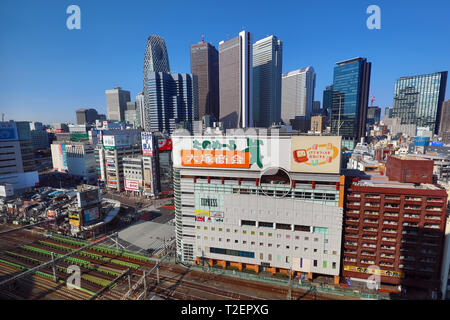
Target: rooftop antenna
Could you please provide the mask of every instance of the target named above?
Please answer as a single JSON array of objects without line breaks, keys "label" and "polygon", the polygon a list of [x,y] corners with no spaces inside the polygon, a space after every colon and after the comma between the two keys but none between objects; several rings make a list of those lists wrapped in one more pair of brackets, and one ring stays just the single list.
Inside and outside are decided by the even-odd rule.
[{"label": "rooftop antenna", "polygon": [[202,35],[202,44],[204,41],[204,35]]}]

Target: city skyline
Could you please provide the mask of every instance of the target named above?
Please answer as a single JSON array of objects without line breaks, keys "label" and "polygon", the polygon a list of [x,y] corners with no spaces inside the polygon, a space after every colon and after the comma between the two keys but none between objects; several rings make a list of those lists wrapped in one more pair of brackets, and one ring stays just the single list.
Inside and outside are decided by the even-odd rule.
[{"label": "city skyline", "polygon": [[[281,20],[271,18],[271,10],[254,8],[249,4],[244,4],[243,12],[235,12],[209,4],[202,5],[206,10],[218,13],[213,17],[201,20],[181,31],[175,30],[169,17],[175,14],[163,6],[152,8],[161,14],[150,22],[144,20],[147,4],[143,3],[139,11],[135,11],[135,6],[106,8],[100,3],[96,4],[78,0],[82,16],[82,30],[68,30],[65,25],[67,3],[45,5],[32,3],[25,7],[14,6],[12,1],[4,1],[1,5],[0,39],[4,46],[0,54],[0,67],[5,75],[0,91],[1,97],[0,112],[5,113],[5,119],[42,121],[47,123],[66,122],[75,122],[75,110],[82,108],[94,108],[100,113],[106,113],[105,90],[119,85],[134,96],[142,90],[142,73],[145,42],[150,34],[157,34],[165,39],[173,72],[186,73],[190,72],[189,45],[199,42],[202,36],[217,48],[220,40],[228,40],[244,28],[253,34],[253,43],[271,34],[284,41],[283,73],[311,65],[317,72],[317,85],[314,100],[322,102],[321,92],[332,83],[333,67],[336,62],[358,56],[366,57],[373,65],[370,93],[382,109],[393,104],[395,80],[401,77],[450,70],[447,53],[449,46],[435,30],[446,30],[445,17],[449,4],[442,1],[436,1],[441,10],[419,3],[404,5],[400,3],[381,3],[382,23],[380,30],[370,30],[366,28],[367,4],[352,1],[342,5],[327,3],[327,10],[321,10],[324,3],[310,4],[284,4],[285,18]],[[188,4],[181,4],[174,16],[179,17],[188,15],[194,18],[201,15],[190,8]],[[117,50],[116,32],[125,37],[126,49]],[[309,13],[295,24],[290,23],[288,18],[302,11]],[[424,43],[409,45],[405,47],[404,43],[421,36]],[[431,52],[423,49],[437,44],[441,50]],[[133,13],[133,21],[118,19]],[[428,23],[415,24],[414,20],[426,18]],[[227,15],[233,17],[234,24],[226,20]],[[304,42],[312,49],[304,51]],[[24,52],[31,53],[25,61]],[[348,34],[352,31],[352,37],[340,37]],[[444,100],[449,99],[449,89]]]}]

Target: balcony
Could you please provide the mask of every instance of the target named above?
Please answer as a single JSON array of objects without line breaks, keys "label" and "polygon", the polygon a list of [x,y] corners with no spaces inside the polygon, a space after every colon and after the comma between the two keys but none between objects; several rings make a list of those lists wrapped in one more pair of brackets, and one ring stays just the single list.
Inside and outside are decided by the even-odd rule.
[{"label": "balcony", "polygon": [[429,224],[425,223],[424,226],[424,228],[431,229],[440,229],[440,225],[434,224]]},{"label": "balcony", "polygon": [[359,201],[360,199],[360,195],[357,196],[355,194],[347,196],[347,200],[350,201]]},{"label": "balcony", "polygon": [[384,220],[383,223],[383,225],[388,225],[397,226],[398,224],[397,222],[393,221]]},{"label": "balcony", "polygon": [[367,202],[364,204],[365,208],[378,208],[380,207],[379,203],[371,202]]},{"label": "balcony", "polygon": [[353,226],[358,226],[359,224],[359,219],[349,218],[348,218],[344,221],[348,224],[346,225]]},{"label": "balcony", "polygon": [[370,219],[364,219],[363,222],[364,225],[369,224],[373,226],[378,226],[378,220]]},{"label": "balcony", "polygon": [[435,212],[442,212],[442,207],[438,207],[428,206],[426,207],[426,211]]},{"label": "balcony", "polygon": [[362,247],[368,248],[372,248],[376,249],[378,247],[374,244],[364,243],[362,243]]},{"label": "balcony", "polygon": [[351,234],[345,234],[345,239],[349,238],[351,240],[355,239],[353,238],[358,238],[358,234],[353,234],[349,233]]},{"label": "balcony", "polygon": [[390,211],[399,212],[400,208],[400,206],[398,205],[395,206],[389,203],[385,203],[384,206],[384,208],[389,210]]},{"label": "balcony", "polygon": [[351,202],[347,203],[347,208],[350,209],[359,209],[360,207],[360,203],[358,202]]},{"label": "balcony", "polygon": [[349,258],[345,257],[344,260],[345,261],[350,262],[352,262],[356,263],[356,259],[354,258]]},{"label": "balcony", "polygon": [[395,255],[391,254],[389,254],[381,253],[380,256],[380,258],[391,259],[395,259]]},{"label": "balcony", "polygon": [[367,199],[380,199],[380,195],[374,194],[365,194],[364,198],[365,197]]},{"label": "balcony", "polygon": [[361,262],[359,263],[364,264],[371,265],[375,263],[375,261],[373,260],[367,260],[363,259],[359,261]]},{"label": "balcony", "polygon": [[432,203],[443,203],[443,199],[441,198],[432,198],[428,197],[427,200],[427,202]]},{"label": "balcony", "polygon": [[378,216],[379,214],[379,212],[377,211],[369,211],[368,210],[364,211],[365,216],[366,215],[373,216]]},{"label": "balcony", "polygon": [[400,196],[391,196],[387,195],[383,198],[386,200],[393,200],[398,201],[402,200],[400,198]]},{"label": "balcony", "polygon": [[395,251],[395,246],[391,246],[381,245],[380,250]]},{"label": "balcony", "polygon": [[397,240],[396,238],[388,237],[383,237],[382,236],[381,241],[390,242],[396,242]]},{"label": "balcony", "polygon": [[436,222],[441,220],[441,217],[437,215],[425,215],[424,218],[426,220],[430,220]]},{"label": "balcony", "polygon": [[397,234],[397,230],[393,229],[382,229],[382,233],[391,234],[391,235],[396,234]]},{"label": "balcony", "polygon": [[355,247],[357,246],[357,242],[355,241],[345,241],[344,244],[345,247]]},{"label": "balcony", "polygon": [[357,210],[351,209],[353,210],[347,210],[346,213],[347,216],[352,217],[359,216],[360,212],[361,211]]},{"label": "balcony", "polygon": [[401,255],[399,258],[399,260],[407,261],[411,261],[411,262],[415,261],[415,258],[411,256],[407,256]]},{"label": "balcony", "polygon": [[404,226],[402,227],[412,227],[417,228],[419,227],[418,223],[408,222],[404,221],[402,225]]},{"label": "balcony", "polygon": [[363,232],[369,235],[376,235],[378,233],[378,229],[376,228],[364,227],[363,230]]}]

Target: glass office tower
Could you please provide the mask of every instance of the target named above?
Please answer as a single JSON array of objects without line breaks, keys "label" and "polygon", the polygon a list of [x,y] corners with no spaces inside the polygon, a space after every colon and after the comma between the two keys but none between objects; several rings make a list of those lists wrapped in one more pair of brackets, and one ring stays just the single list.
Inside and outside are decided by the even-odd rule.
[{"label": "glass office tower", "polygon": [[392,117],[396,117],[400,118],[401,124],[415,124],[419,127],[429,127],[432,132],[438,133],[441,115],[441,108],[445,97],[445,93],[447,77],[447,71],[429,74],[406,77],[402,77],[396,80],[394,94],[394,103]]},{"label": "glass office tower", "polygon": [[334,68],[333,87],[333,93],[331,119],[332,133],[343,137],[342,145],[352,150],[360,138],[365,136],[365,126],[367,115],[371,68],[371,63],[365,58],[359,57],[335,63],[338,65]]}]

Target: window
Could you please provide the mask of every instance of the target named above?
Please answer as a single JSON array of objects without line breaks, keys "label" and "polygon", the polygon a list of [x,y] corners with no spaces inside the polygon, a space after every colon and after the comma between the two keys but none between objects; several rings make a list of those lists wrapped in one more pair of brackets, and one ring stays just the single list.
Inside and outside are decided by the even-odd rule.
[{"label": "window", "polygon": [[253,241],[252,240],[251,245],[255,245],[255,242]]},{"label": "window", "polygon": [[221,228],[219,228],[219,231],[222,232],[224,230]]},{"label": "window", "polygon": [[291,230],[291,226],[290,224],[286,224],[276,223],[276,229],[289,230]]},{"label": "window", "polygon": [[297,246],[295,246],[295,250],[298,250],[299,247]]},{"label": "window", "polygon": [[213,227],[212,226],[211,231],[215,231],[215,227]]},{"label": "window", "polygon": [[222,240],[222,238],[217,239],[219,240],[220,243]]},{"label": "window", "polygon": [[314,238],[314,241],[317,242],[318,242],[318,238]]},{"label": "window", "polygon": [[230,229],[226,229],[226,232],[230,232]]},{"label": "window", "polygon": [[246,234],[248,232],[245,230],[243,230],[243,234]]},{"label": "window", "polygon": [[208,237],[206,236],[205,235],[204,240],[208,240]]},{"label": "window", "polygon": [[259,222],[258,225],[260,227],[264,227],[273,228],[273,223],[269,222]]},{"label": "window", "polygon": [[336,269],[336,262],[333,262],[332,265],[332,269]]},{"label": "window", "polygon": [[239,231],[236,229],[233,231],[236,233]]},{"label": "window", "polygon": [[285,258],[286,263],[289,263],[289,256],[286,256],[286,260]]},{"label": "window", "polygon": [[333,251],[332,254],[335,255],[338,253],[335,251]]},{"label": "window", "polygon": [[299,240],[299,236],[295,236],[295,239],[298,240]]},{"label": "window", "polygon": [[260,236],[264,236],[264,233],[262,232],[259,233]]},{"label": "window", "polygon": [[268,254],[268,260],[271,261],[272,259],[272,254]]},{"label": "window", "polygon": [[198,236],[197,235],[197,239],[200,239],[202,237]]},{"label": "window", "polygon": [[323,268],[326,268],[327,266],[327,261],[323,261]]},{"label": "window", "polygon": [[251,235],[255,235],[255,232],[253,231],[251,231]]},{"label": "window", "polygon": [[310,226],[300,225],[294,225],[294,229],[295,231],[299,231],[310,232]]},{"label": "window", "polygon": [[286,239],[290,239],[290,235],[286,235]]},{"label": "window", "polygon": [[317,260],[313,260],[313,266],[316,267],[317,267]]},{"label": "window", "polygon": [[313,227],[313,232],[318,233],[328,234],[328,228],[324,227]]},{"label": "window", "polygon": [[277,238],[281,238],[281,234],[277,234]]},{"label": "window", "polygon": [[227,242],[230,242],[230,239],[227,239]]},{"label": "window", "polygon": [[317,250],[319,249],[314,249],[314,253],[317,253]]},{"label": "window", "polygon": [[205,225],[204,230],[208,230],[208,226],[207,228]]},{"label": "window", "polygon": [[263,260],[263,253],[260,253],[260,259]]},{"label": "window", "polygon": [[286,249],[290,249],[290,246],[288,245],[287,244]]},{"label": "window", "polygon": [[272,233],[268,233],[268,236],[271,237],[272,237]]},{"label": "window", "polygon": [[308,241],[309,239],[309,237],[305,237],[305,241]]},{"label": "window", "polygon": [[260,246],[264,246],[264,243],[260,242],[259,244]]},{"label": "window", "polygon": [[241,220],[241,226],[256,226],[256,221],[245,220]]},{"label": "window", "polygon": [[244,244],[246,244],[248,242],[244,240],[243,243]]},{"label": "window", "polygon": [[238,240],[235,240],[235,243],[238,243]]},{"label": "window", "polygon": [[199,226],[197,226],[197,229],[201,229],[201,227]]}]

